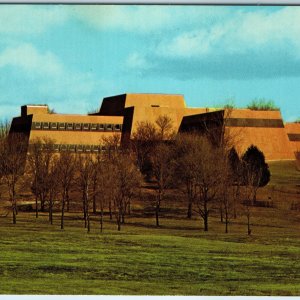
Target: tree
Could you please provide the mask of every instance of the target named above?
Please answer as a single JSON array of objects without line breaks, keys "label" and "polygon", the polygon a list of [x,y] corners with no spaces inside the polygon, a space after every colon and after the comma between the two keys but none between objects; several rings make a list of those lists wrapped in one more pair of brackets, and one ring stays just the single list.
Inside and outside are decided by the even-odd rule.
[{"label": "tree", "polygon": [[110,162],[116,167],[110,167],[111,173],[115,175],[115,183],[113,187],[116,192],[113,196],[114,198],[114,208],[118,229],[119,232],[121,228],[121,223],[125,224],[125,219],[126,209],[137,188],[139,188],[142,179],[140,173],[128,155],[121,153]]},{"label": "tree", "polygon": [[199,145],[198,142],[199,136],[195,134],[191,133],[185,133],[177,136],[175,144],[176,158],[174,161],[174,169],[175,173],[173,179],[175,185],[183,186],[183,191],[186,196],[187,202],[187,218],[192,218],[193,204],[195,201],[197,194],[197,180],[196,182],[198,166],[195,160],[195,156],[197,155]]},{"label": "tree", "polygon": [[159,215],[161,203],[163,200],[166,189],[171,185],[173,176],[172,164],[173,158],[173,152],[170,145],[166,144],[162,142],[156,145],[153,149],[151,155],[151,168],[153,176],[155,181],[156,187],[156,195],[155,208],[156,224],[157,228],[159,225]]},{"label": "tree", "polygon": [[110,219],[112,219],[112,205],[116,196],[117,192],[116,188],[114,187],[116,178],[116,166],[106,156],[102,158],[102,160],[100,156],[95,162],[95,167],[97,170],[95,173],[97,177],[97,183],[96,196],[96,200],[99,205],[100,211],[100,231],[103,232],[103,223],[104,209],[107,204],[109,207]]},{"label": "tree", "polygon": [[15,133],[2,139],[0,145],[0,167],[1,179],[6,186],[9,194],[9,198],[11,203],[11,207],[13,215],[13,224],[16,224],[17,206],[17,186],[21,179],[22,179],[25,168],[27,148],[27,138],[22,134]]},{"label": "tree", "polygon": [[47,138],[41,139],[35,139],[30,145],[28,153],[27,162],[27,167],[31,182],[31,188],[32,192],[35,196],[36,217],[38,217],[38,200],[40,200],[41,206],[41,211],[45,211],[45,204],[48,200],[50,183],[49,180],[50,170],[52,166],[52,162],[54,154],[53,149],[54,141]]},{"label": "tree", "polygon": [[196,177],[197,195],[195,199],[195,207],[194,211],[200,215],[203,220],[204,224],[204,231],[208,231],[208,220],[212,207],[213,202],[217,199],[220,186],[222,173],[220,169],[220,149],[215,147],[210,143],[206,137],[199,136],[197,143],[198,143],[198,150],[194,157],[195,163],[197,164]]},{"label": "tree", "polygon": [[243,179],[242,172],[242,164],[237,152],[235,148],[233,147],[232,147],[229,152],[228,157],[229,162],[230,174],[232,185],[233,215],[233,216],[235,220],[237,216],[237,204],[240,199],[240,193],[241,193],[240,189],[243,182],[242,177]]},{"label": "tree", "polygon": [[167,115],[161,115],[156,119],[155,123],[158,129],[157,135],[159,140],[169,140],[174,137],[175,133],[174,132],[173,122],[171,118]]},{"label": "tree", "polygon": [[76,159],[72,153],[67,151],[63,152],[61,152],[57,161],[57,176],[59,184],[59,191],[61,198],[61,229],[64,229],[64,218],[65,208],[66,202],[68,198],[68,192],[73,182],[74,177],[76,168]]},{"label": "tree", "polygon": [[137,164],[140,171],[144,174],[149,173],[150,163],[150,156],[152,149],[154,145],[158,139],[157,129],[156,129],[155,125],[150,122],[146,122],[138,122],[136,127],[136,131],[132,134],[131,145],[132,150],[136,157]]},{"label": "tree", "polygon": [[243,177],[245,184],[252,187],[252,204],[256,203],[256,197],[258,188],[265,186],[269,182],[271,174],[270,173],[268,164],[265,162],[265,158],[263,152],[259,150],[255,145],[251,145],[242,156],[243,170]]},{"label": "tree", "polygon": [[0,121],[0,139],[2,140],[6,138],[8,136],[11,124],[8,120],[4,120]]}]

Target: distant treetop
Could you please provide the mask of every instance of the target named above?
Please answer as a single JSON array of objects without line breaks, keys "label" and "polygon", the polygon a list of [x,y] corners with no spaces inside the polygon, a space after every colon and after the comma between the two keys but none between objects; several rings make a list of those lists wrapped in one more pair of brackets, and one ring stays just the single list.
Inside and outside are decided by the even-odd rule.
[{"label": "distant treetop", "polygon": [[250,104],[248,104],[247,108],[253,110],[262,110],[269,111],[276,110],[280,110],[279,107],[276,106],[273,100],[269,100],[262,98],[258,98],[260,99],[255,99],[250,102]]}]

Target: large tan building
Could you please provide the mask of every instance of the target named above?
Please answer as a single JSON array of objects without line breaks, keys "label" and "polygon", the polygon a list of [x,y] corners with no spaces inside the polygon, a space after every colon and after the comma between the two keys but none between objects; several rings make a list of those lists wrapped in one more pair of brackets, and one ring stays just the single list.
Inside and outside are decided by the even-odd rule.
[{"label": "large tan building", "polygon": [[115,134],[120,135],[123,144],[128,141],[136,129],[137,124],[142,121],[154,122],[161,115],[167,115],[171,118],[176,132],[194,130],[217,132],[219,135],[222,131],[223,126],[229,134],[236,137],[236,149],[241,153],[247,149],[252,143],[263,151],[267,160],[295,159],[295,152],[300,150],[300,124],[284,124],[280,111],[255,111],[247,109],[220,110],[205,108],[187,108],[183,95],[149,94],[124,94],[116,96],[104,98],[99,112],[91,115],[79,115],[55,114],[49,113],[48,105],[26,105],[21,107],[21,116],[13,119],[11,132],[25,132],[29,143],[36,138],[46,137],[54,140],[56,150],[61,151],[68,149],[72,151],[83,152],[95,152],[100,151],[103,138]]}]

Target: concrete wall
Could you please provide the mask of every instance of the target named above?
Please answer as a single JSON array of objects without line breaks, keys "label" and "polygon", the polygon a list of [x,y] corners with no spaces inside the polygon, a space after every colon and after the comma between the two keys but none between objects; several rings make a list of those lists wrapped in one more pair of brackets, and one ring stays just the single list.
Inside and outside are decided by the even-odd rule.
[{"label": "concrete wall", "polygon": [[293,152],[300,152],[300,123],[286,123],[285,126],[286,132],[289,139],[290,145],[292,149]]}]

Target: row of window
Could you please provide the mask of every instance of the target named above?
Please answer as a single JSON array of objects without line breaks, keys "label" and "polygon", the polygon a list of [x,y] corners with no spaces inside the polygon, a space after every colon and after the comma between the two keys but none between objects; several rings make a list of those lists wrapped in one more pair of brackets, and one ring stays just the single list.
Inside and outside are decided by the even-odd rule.
[{"label": "row of window", "polygon": [[109,124],[87,123],[74,123],[54,122],[32,122],[32,124],[31,128],[35,130],[54,130],[71,131],[75,130],[76,131],[121,131],[122,129],[122,124]]},{"label": "row of window", "polygon": [[[51,151],[52,150],[55,152],[62,152],[66,151],[82,153],[84,152],[86,153],[90,153],[92,152],[97,153],[101,151],[107,151],[109,147],[105,146],[95,145],[86,145],[78,144],[80,145],[72,144],[54,144],[53,143]],[[111,150],[114,147],[110,147]]]}]

